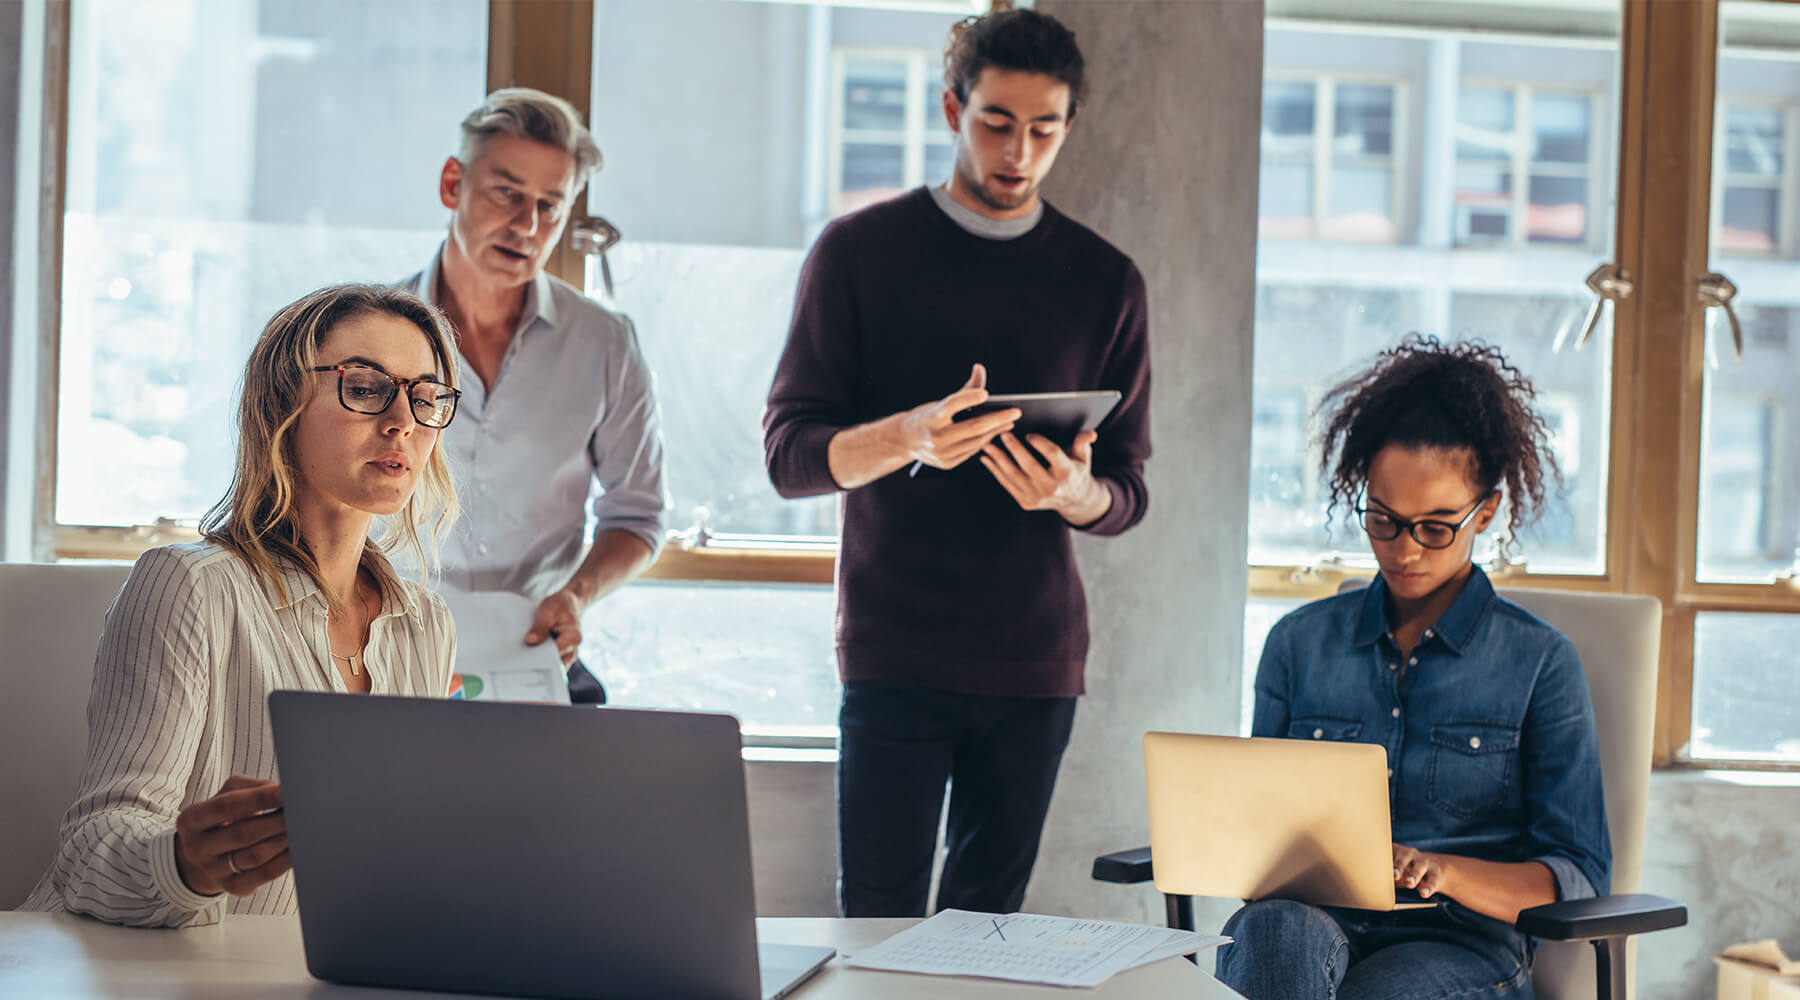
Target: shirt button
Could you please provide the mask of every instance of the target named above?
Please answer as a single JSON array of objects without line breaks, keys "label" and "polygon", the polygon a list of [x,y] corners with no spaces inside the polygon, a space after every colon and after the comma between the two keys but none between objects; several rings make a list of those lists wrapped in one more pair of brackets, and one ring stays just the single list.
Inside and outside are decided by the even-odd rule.
[{"label": "shirt button", "polygon": [[1478,749],[1481,745],[1481,741],[1479,737],[1471,737],[1470,741],[1470,747],[1473,749]]},{"label": "shirt button", "polygon": [[1316,728],[1313,732],[1313,736],[1314,740],[1323,738],[1323,732],[1322,728]]},{"label": "shirt button", "polygon": [[1391,710],[1391,717],[1395,718],[1399,718],[1401,714],[1401,710],[1397,707],[1396,707]]},{"label": "shirt button", "polygon": [[1390,662],[1387,666],[1390,671],[1394,671],[1398,669],[1398,664]]},{"label": "shirt button", "polygon": [[1408,661],[1409,666],[1417,665],[1417,657],[1411,657]]},{"label": "shirt button", "polygon": [[478,547],[479,552],[484,555],[488,553],[488,545],[485,543],[481,543]]},{"label": "shirt button", "polygon": [[1389,779],[1392,779],[1394,775],[1394,771],[1391,767],[1387,769],[1387,775]]},{"label": "shirt button", "polygon": [[1424,638],[1431,638],[1433,635],[1433,630],[1428,628],[1422,634]]}]

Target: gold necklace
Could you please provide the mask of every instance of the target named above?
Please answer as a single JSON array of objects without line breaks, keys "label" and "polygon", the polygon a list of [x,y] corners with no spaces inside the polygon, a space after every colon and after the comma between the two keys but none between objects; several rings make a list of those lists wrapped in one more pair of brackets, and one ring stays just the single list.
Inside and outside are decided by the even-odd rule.
[{"label": "gold necklace", "polygon": [[[330,656],[345,661],[350,668],[353,676],[360,676],[360,667],[359,662],[362,658],[360,652],[347,655],[337,653],[329,646],[329,632],[328,635],[327,649]],[[358,602],[363,610],[367,610],[368,602],[366,596]]]}]

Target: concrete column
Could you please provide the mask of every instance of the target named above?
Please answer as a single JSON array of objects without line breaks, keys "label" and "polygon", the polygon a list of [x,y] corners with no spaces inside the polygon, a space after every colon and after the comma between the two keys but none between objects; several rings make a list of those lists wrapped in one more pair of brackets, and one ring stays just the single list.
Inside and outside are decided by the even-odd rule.
[{"label": "concrete column", "polygon": [[1154,455],[1149,465],[1150,511],[1144,522],[1120,539],[1079,539],[1078,551],[1090,601],[1093,638],[1087,682],[1026,906],[1035,911],[1161,922],[1161,901],[1151,888],[1094,884],[1088,876],[1094,854],[1148,843],[1140,735],[1151,728],[1236,734],[1240,710],[1242,626],[1246,588],[1247,511],[1263,12],[1261,0],[1037,0],[1036,9],[1059,18],[1078,34],[1092,81],[1090,97],[1045,189],[1050,202],[1105,236],[1135,259],[1148,284],[1152,323]]}]

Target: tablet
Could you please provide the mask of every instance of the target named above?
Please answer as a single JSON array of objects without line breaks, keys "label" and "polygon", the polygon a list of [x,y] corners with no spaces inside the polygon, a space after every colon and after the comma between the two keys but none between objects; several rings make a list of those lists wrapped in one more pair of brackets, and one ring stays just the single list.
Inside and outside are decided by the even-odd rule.
[{"label": "tablet", "polygon": [[1011,408],[1018,408],[1022,412],[1013,429],[1014,435],[1040,434],[1066,450],[1080,431],[1094,429],[1114,408],[1122,397],[1118,390],[1085,391],[991,395],[985,402],[956,414],[958,420]]}]

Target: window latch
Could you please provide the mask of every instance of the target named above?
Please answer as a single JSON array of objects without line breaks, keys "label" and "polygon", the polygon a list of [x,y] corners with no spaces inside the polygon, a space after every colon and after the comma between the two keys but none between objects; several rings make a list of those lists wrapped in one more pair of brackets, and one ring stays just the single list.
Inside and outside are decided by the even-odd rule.
[{"label": "window latch", "polygon": [[[1710,310],[1716,307],[1723,308],[1731,331],[1736,361],[1741,364],[1743,358],[1744,342],[1741,324],[1731,303],[1738,290],[1734,283],[1722,273],[1712,272],[1699,277],[1696,288],[1698,300],[1708,311],[1709,321],[1711,316]],[[1707,357],[1712,357],[1710,350]]]},{"label": "window latch", "polygon": [[[1629,298],[1634,289],[1633,283],[1622,267],[1615,263],[1606,263],[1597,267],[1586,277],[1585,284],[1595,295],[1574,345],[1574,349],[1578,351],[1583,348],[1597,327],[1604,305],[1609,301],[1617,302]],[[1566,338],[1566,326],[1553,345],[1553,352],[1560,352]]]}]

